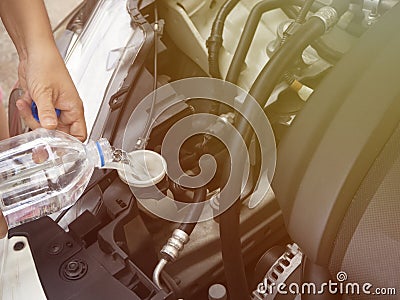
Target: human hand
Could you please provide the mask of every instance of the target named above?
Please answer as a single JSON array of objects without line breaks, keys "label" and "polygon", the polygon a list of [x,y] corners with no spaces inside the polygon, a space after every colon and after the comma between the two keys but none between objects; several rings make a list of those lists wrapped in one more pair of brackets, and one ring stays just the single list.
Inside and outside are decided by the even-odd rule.
[{"label": "human hand", "polygon": [[[87,135],[82,102],[62,59],[56,47],[51,44],[41,47],[35,51],[31,51],[27,57],[20,60],[18,71],[19,81],[20,86],[25,92],[22,99],[18,100],[16,104],[20,114],[26,124],[32,129],[43,127],[49,129],[56,129],[68,133],[82,141],[86,139]],[[34,118],[31,111],[31,107],[32,99],[36,104],[38,109],[40,124]],[[56,117],[55,108],[61,111],[59,118]]]},{"label": "human hand", "polygon": [[1,210],[0,212],[0,239],[4,238],[6,236],[8,229],[6,222],[3,216]]}]

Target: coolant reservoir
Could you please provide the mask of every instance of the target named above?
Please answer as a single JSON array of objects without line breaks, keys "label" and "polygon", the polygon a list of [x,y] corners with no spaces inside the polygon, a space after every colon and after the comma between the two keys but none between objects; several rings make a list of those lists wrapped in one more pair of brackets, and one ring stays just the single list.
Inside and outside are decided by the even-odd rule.
[{"label": "coolant reservoir", "polygon": [[131,186],[138,188],[143,188],[151,186],[156,184],[160,182],[164,177],[166,173],[167,167],[165,159],[159,154],[153,151],[145,150],[137,150],[126,154],[127,158],[130,163],[128,168],[128,166],[123,164],[123,168],[118,170],[118,173],[122,181]]}]

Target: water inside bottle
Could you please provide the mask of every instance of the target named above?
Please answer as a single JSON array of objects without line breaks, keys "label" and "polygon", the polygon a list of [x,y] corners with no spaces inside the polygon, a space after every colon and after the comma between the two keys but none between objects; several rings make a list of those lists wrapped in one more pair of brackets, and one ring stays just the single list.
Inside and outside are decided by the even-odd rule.
[{"label": "water inside bottle", "polygon": [[60,210],[73,204],[82,193],[88,182],[94,166],[88,166],[89,162],[86,157],[84,146],[74,140],[67,140],[55,137],[41,138],[39,139],[31,139],[24,142],[19,141],[18,145],[14,147],[12,143],[1,147],[0,152],[0,198],[3,212],[10,228],[28,221]]},{"label": "water inside bottle", "polygon": [[59,131],[40,128],[28,133],[5,140],[0,142],[0,208],[10,228],[72,206],[81,196],[90,180],[95,167],[116,169],[125,183],[138,187],[146,187],[157,183],[165,176],[166,168],[166,162],[160,155],[148,150],[139,150],[128,153],[123,150],[113,148],[106,139],[101,139],[95,142],[91,140],[85,145],[75,138]]}]

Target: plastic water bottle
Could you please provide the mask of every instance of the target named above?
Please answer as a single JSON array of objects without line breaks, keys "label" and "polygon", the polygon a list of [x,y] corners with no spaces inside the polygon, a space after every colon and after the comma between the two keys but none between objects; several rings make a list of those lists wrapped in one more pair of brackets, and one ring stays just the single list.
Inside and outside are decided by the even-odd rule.
[{"label": "plastic water bottle", "polygon": [[90,179],[95,167],[101,168],[107,163],[113,161],[113,149],[105,138],[98,141],[90,141],[85,145],[73,137],[61,132],[41,128],[0,142],[0,208],[10,228],[69,207],[75,203],[84,191]]}]

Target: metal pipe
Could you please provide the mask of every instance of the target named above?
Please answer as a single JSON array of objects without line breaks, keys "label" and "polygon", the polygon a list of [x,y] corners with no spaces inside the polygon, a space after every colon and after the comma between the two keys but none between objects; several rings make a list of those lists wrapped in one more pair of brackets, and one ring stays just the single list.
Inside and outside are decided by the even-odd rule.
[{"label": "metal pipe", "polygon": [[159,289],[162,289],[162,286],[160,280],[161,273],[166,265],[167,265],[168,261],[166,259],[162,258],[159,262],[154,270],[153,275],[153,281]]}]

